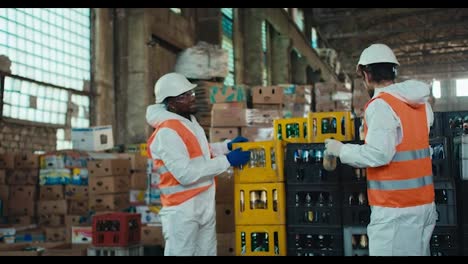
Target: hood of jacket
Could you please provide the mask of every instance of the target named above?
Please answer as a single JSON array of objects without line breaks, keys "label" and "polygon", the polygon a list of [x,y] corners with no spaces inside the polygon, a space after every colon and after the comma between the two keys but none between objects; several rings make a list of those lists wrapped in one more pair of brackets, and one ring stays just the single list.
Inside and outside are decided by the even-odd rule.
[{"label": "hood of jacket", "polygon": [[407,81],[396,83],[381,89],[381,92],[387,92],[406,102],[408,104],[412,106],[417,106],[424,103],[428,102],[430,95],[430,86],[422,81],[412,80],[407,80]]},{"label": "hood of jacket", "polygon": [[147,123],[153,127],[157,126],[164,121],[171,119],[183,120],[184,118],[178,115],[171,112],[167,111],[165,105],[163,104],[154,104],[148,106],[146,112],[146,117]]}]

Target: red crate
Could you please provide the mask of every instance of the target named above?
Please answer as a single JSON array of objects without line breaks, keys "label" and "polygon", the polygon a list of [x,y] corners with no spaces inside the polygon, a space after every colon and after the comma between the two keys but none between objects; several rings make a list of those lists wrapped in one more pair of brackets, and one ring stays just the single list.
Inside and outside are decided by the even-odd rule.
[{"label": "red crate", "polygon": [[141,239],[141,214],[123,213],[107,213],[109,214],[96,215],[93,217],[92,236],[93,236],[92,245],[99,247],[124,247],[139,243]]}]

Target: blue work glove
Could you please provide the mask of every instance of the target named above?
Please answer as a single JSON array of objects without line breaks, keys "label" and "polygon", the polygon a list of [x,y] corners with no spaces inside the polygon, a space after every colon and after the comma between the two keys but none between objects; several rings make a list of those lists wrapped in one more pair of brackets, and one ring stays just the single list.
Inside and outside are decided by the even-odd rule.
[{"label": "blue work glove", "polygon": [[244,137],[240,136],[239,136],[235,138],[230,141],[227,145],[228,149],[231,150],[232,150],[232,145],[233,143],[248,142],[248,139]]},{"label": "blue work glove", "polygon": [[250,160],[250,151],[241,151],[241,148],[238,148],[233,151],[229,152],[226,156],[231,166],[238,166],[242,165],[246,163]]}]

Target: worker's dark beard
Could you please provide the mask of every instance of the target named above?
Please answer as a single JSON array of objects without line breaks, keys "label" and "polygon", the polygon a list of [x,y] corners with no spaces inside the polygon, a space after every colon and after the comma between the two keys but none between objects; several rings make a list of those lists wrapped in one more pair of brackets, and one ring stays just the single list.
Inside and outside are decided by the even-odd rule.
[{"label": "worker's dark beard", "polygon": [[370,90],[369,88],[367,91],[371,99],[372,98],[373,98],[375,90],[373,89]]}]

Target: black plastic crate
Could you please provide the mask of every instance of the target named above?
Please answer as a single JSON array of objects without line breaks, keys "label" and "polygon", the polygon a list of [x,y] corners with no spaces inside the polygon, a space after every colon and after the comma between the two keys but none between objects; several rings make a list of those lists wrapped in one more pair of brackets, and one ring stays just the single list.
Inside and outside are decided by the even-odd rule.
[{"label": "black plastic crate", "polygon": [[338,170],[328,171],[323,168],[323,159],[324,143],[289,143],[286,147],[285,167],[286,183],[288,185],[313,183],[334,184],[339,184]]},{"label": "black plastic crate", "polygon": [[291,186],[287,186],[286,192],[287,200],[287,222],[288,226],[341,226],[341,207],[340,203],[341,199],[341,194],[338,186],[330,185],[309,185]]},{"label": "black plastic crate", "polygon": [[468,111],[453,111],[449,112],[445,112],[444,115],[444,125],[443,123],[442,127],[444,130],[444,135],[449,137],[453,137],[464,133],[463,128],[463,124],[468,117]]},{"label": "black plastic crate", "polygon": [[435,200],[437,213],[437,217],[436,226],[452,226],[457,224],[456,196],[455,191],[454,185],[452,181],[445,181],[441,182],[434,182],[435,194]]},{"label": "black plastic crate", "polygon": [[458,248],[459,246],[459,239],[457,227],[435,227],[435,228],[431,237],[430,244],[431,249],[449,249]]},{"label": "black plastic crate", "polygon": [[434,112],[434,119],[433,124],[430,129],[429,137],[431,138],[435,137],[444,136],[445,134],[445,112]]},{"label": "black plastic crate", "polygon": [[342,193],[343,193],[342,208],[342,219],[343,225],[348,225],[352,226],[356,225],[367,225],[370,221],[370,208],[368,204],[367,193],[367,186],[363,183],[357,183],[352,184],[350,183],[345,185],[344,183]]},{"label": "black plastic crate", "polygon": [[369,256],[369,243],[367,235],[367,227],[359,226],[343,226],[343,238],[344,250],[345,256]]},{"label": "black plastic crate", "polygon": [[432,169],[434,181],[448,180],[453,178],[451,171],[451,160],[450,141],[445,137],[430,138],[430,143],[432,150]]},{"label": "black plastic crate", "polygon": [[343,233],[341,227],[331,228],[291,227],[287,227],[287,235],[288,255],[295,256],[306,253],[314,253],[321,256],[320,252],[324,255],[329,255],[331,256],[336,255],[343,256]]},{"label": "black plastic crate", "polygon": [[[366,183],[366,169],[364,168],[355,168],[351,166],[346,164],[338,163],[338,171],[339,177],[343,183]],[[344,142],[342,143],[347,143],[360,145],[364,144],[364,141],[358,140],[354,141]]]},{"label": "black plastic crate", "polygon": [[460,253],[459,249],[455,248],[451,249],[444,249],[432,248],[430,249],[431,253],[431,256],[460,256],[461,253]]}]

